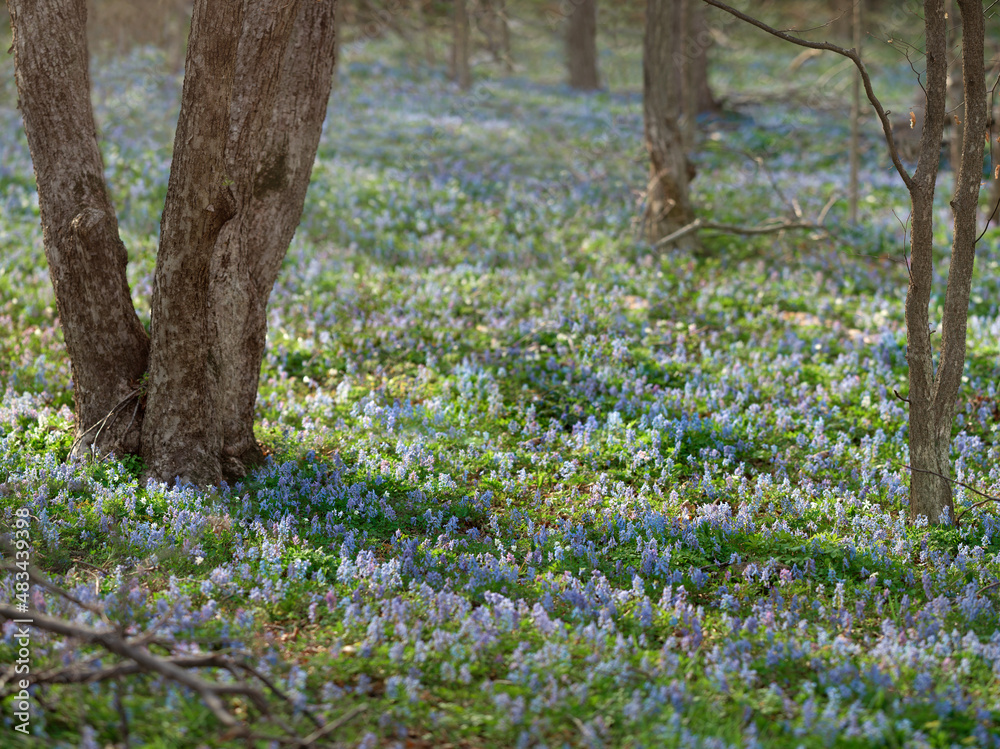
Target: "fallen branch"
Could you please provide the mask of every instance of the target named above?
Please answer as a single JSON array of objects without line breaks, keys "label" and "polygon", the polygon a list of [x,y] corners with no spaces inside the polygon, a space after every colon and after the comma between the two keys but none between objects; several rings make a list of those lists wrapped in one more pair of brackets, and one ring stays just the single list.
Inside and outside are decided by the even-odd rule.
[{"label": "fallen branch", "polygon": [[[124,660],[100,667],[98,657],[64,667],[38,671],[30,680],[36,685],[93,684],[139,674],[158,674],[195,692],[223,727],[228,738],[245,738],[248,742],[265,741],[296,747],[310,747],[365,710],[366,706],[358,706],[326,725],[311,709],[301,709],[316,729],[304,738],[272,711],[265,694],[241,676],[250,677],[295,711],[292,698],[281,690],[269,677],[242,660],[223,652],[204,654],[170,654],[172,644],[157,640],[156,633],[176,611],[176,605],[143,631],[127,637],[124,628],[110,621],[101,606],[83,602],[70,592],[51,582],[35,567],[15,571],[26,572],[32,582],[81,608],[99,616],[110,629],[102,630],[34,611],[27,612],[7,604],[0,604],[0,621],[9,620],[82,643],[93,645]],[[263,734],[252,729],[250,724],[238,720],[228,709],[225,698],[234,696],[246,698],[269,723],[284,732],[279,735]],[[203,668],[223,669],[233,676],[234,681],[229,684],[208,680],[191,671]],[[15,674],[11,665],[0,677],[0,698]],[[154,643],[167,650],[168,655],[154,655],[147,647]],[[0,564],[0,572],[11,572],[16,570],[11,564]],[[124,722],[121,730],[128,730]]]},{"label": "fallen branch", "polygon": [[261,692],[245,684],[225,685],[208,682],[167,658],[162,658],[132,645],[116,632],[105,632],[33,611],[28,615],[12,606],[0,603],[0,619],[10,620],[30,618],[32,627],[97,645],[108,651],[133,662],[144,671],[157,673],[196,692],[218,721],[228,728],[236,728],[241,724],[225,707],[221,694],[237,694],[245,696],[258,705],[267,705]]},{"label": "fallen branch", "polygon": [[724,224],[702,221],[702,219],[695,219],[694,221],[657,241],[653,246],[654,250],[668,245],[696,231],[708,230],[748,236],[769,234],[789,230],[815,230],[826,231],[821,224],[809,222],[794,222],[790,221],[753,226],[745,226]]}]

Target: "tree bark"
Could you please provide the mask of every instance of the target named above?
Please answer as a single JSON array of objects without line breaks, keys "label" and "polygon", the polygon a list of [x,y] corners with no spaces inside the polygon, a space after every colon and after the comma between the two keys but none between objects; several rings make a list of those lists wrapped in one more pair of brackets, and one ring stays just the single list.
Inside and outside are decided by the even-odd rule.
[{"label": "tree bark", "polygon": [[963,150],[963,141],[961,117],[964,93],[962,83],[962,63],[961,56],[955,53],[955,47],[961,45],[961,26],[954,12],[955,0],[946,0],[946,6],[948,33],[948,53],[949,57],[947,90],[948,102],[948,117],[950,121],[949,156],[950,167],[956,177],[955,187],[957,187],[957,176],[961,162]]},{"label": "tree bark", "polygon": [[47,256],[73,370],[79,442],[101,451],[140,453],[146,461],[148,476],[206,484],[239,477],[263,455],[252,434],[255,400],[266,335],[266,303],[300,216],[331,88],[335,46],[335,0],[196,0],[187,54],[186,71],[155,274],[149,338],[135,314],[125,276],[126,255],[106,189],[89,96],[84,0],[9,1],[14,18],[17,81],[36,173]]},{"label": "tree bark", "polygon": [[108,194],[90,99],[85,0],[9,0],[18,97],[37,181],[45,251],[72,371],[77,433],[76,454],[137,451],[139,431],[129,428],[131,415],[135,413],[140,382],[148,362],[149,340],[133,306],[126,276],[127,252],[119,236],[116,215]]},{"label": "tree bark", "polygon": [[913,212],[910,282],[906,300],[907,355],[910,377],[909,447],[911,464],[910,517],[926,516],[930,523],[939,523],[946,508],[950,519],[954,520],[954,505],[949,478],[951,434],[955,407],[965,361],[967,320],[977,234],[978,203],[987,116],[984,56],[984,21],[981,3],[971,0],[958,0],[963,24],[963,87],[965,92],[963,152],[952,205],[954,212],[954,237],[942,321],[939,360],[935,371],[928,310],[933,279],[933,197],[947,104],[947,30],[943,0],[926,0],[924,11],[927,43],[926,118],[921,138],[920,155],[911,190]]},{"label": "tree bark", "polygon": [[[694,216],[688,192],[688,166],[677,121],[679,96],[677,76],[673,75],[672,52],[676,47],[677,39],[674,13],[676,0],[647,0],[643,63],[644,96],[643,100],[645,141],[651,164],[643,222],[647,238],[654,242],[693,221]],[[687,240],[690,247],[694,241],[693,236]]]},{"label": "tree bark", "polygon": [[467,90],[471,88],[472,80],[470,64],[470,27],[466,0],[454,0],[452,63],[452,79],[456,81],[462,90]]},{"label": "tree bark", "polygon": [[708,53],[713,44],[713,38],[710,32],[702,3],[695,0],[676,0],[673,4],[673,15],[676,26],[675,37],[677,41],[672,60],[673,73],[676,78],[676,88],[685,104],[685,111],[691,107],[695,113],[718,111],[719,105],[712,92],[709,83],[708,72],[710,67]]},{"label": "tree bark", "polygon": [[[150,476],[212,484],[224,477],[236,478],[263,456],[253,436],[253,412],[266,332],[266,301],[301,211],[331,85],[334,53],[334,2],[278,0],[242,7],[242,0],[197,0],[189,48],[174,159],[163,218],[152,308],[150,373],[147,410],[143,428],[142,450]],[[265,216],[275,225],[260,225]],[[279,112],[281,104],[295,111]]]},{"label": "tree bark", "polygon": [[260,368],[265,351],[268,299],[301,216],[327,108],[335,58],[336,31],[332,4],[303,0],[282,68],[261,154],[250,184],[252,191],[239,215],[238,226],[220,238],[219,261],[213,267],[211,294],[220,336],[216,360],[221,362],[218,391],[223,397],[218,409],[223,439],[222,462],[223,476],[230,478],[242,475],[246,468],[264,459],[253,433],[254,416]]},{"label": "tree bark", "polygon": [[599,80],[596,39],[597,25],[597,7],[596,0],[570,0],[572,5],[568,20],[566,35],[566,49],[569,84],[574,89],[586,91],[598,89],[600,84]]},{"label": "tree bark", "polygon": [[238,206],[225,157],[229,131],[237,57],[244,16],[242,0],[196,0],[186,60],[180,114],[175,135],[173,158],[164,208],[151,307],[151,350],[147,407],[141,449],[151,475],[206,484],[220,477],[221,436],[214,423],[213,394],[219,363],[210,356],[213,334],[207,317],[209,278],[214,245],[225,224],[236,215]]}]

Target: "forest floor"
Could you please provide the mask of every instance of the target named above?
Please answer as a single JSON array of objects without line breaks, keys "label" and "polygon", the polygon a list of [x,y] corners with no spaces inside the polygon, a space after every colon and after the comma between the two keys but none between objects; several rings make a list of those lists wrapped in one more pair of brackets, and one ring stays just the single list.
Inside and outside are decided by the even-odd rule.
[{"label": "forest floor", "polygon": [[[303,220],[272,298],[268,352],[260,380],[259,425],[269,462],[238,485],[207,490],[138,483],[138,460],[70,463],[72,389],[44,261],[32,171],[6,67],[0,101],[0,523],[9,528],[26,509],[34,564],[129,632],[152,626],[171,648],[243,655],[291,698],[295,726],[306,708],[327,721],[364,706],[331,740],[362,747],[653,747],[1000,746],[1000,508],[958,486],[959,526],[931,528],[907,524],[907,415],[903,314],[906,199],[872,124],[866,125],[861,224],[848,227],[843,199],[826,216],[825,231],[750,238],[704,234],[702,252],[650,251],[635,226],[646,175],[639,95],[629,86],[582,96],[540,76],[491,77],[478,65],[479,83],[464,95],[434,71],[402,62],[390,46],[353,47],[334,93]],[[712,81],[729,102],[721,114],[700,120],[694,195],[700,214],[719,222],[751,224],[796,213],[812,219],[847,183],[847,82],[835,59],[810,61],[787,83],[795,49],[743,50],[733,41]],[[155,53],[137,53],[96,69],[94,99],[138,309],[145,320],[180,84]],[[135,676],[118,681],[45,687],[34,692],[31,739],[14,732],[13,699],[3,702],[3,747],[232,747],[198,695],[159,678]],[[970,307],[968,364],[955,427],[955,477],[994,496],[1000,492],[1000,246],[993,230],[981,242]],[[33,669],[99,656],[92,646],[39,634],[31,641]],[[34,588],[36,609],[94,627],[101,618],[62,597]],[[878,71],[877,81],[907,106],[906,63]],[[940,248],[949,246],[946,172],[940,196]],[[18,645],[9,622],[0,641],[0,662],[13,662]],[[235,715],[254,721],[255,706],[236,699]],[[943,280],[931,301],[932,319],[940,313]],[[539,53],[538,69],[562,64]],[[15,595],[9,574],[0,597]]]}]

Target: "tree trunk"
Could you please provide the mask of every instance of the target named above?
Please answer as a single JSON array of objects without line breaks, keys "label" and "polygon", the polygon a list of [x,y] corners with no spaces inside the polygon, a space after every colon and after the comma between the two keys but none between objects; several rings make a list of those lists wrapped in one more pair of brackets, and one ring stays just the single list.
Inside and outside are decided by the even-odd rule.
[{"label": "tree trunk", "polygon": [[[850,118],[850,173],[848,194],[849,214],[850,223],[856,226],[858,217],[859,190],[860,146],[861,79],[860,72],[855,71],[854,79],[852,85],[852,94]],[[864,5],[864,0],[856,0],[853,12],[852,24],[854,49],[861,55],[863,39],[862,24]]]},{"label": "tree trunk", "polygon": [[[219,392],[224,396],[218,410],[223,439],[223,474],[227,477],[241,476],[246,468],[264,459],[252,432],[260,368],[265,351],[268,299],[301,216],[325,118],[334,66],[335,27],[333,11],[329,4],[303,0],[278,81],[277,93],[255,172],[248,181],[251,191],[239,219],[239,227],[220,238],[219,262],[214,265],[211,291],[220,339],[216,359],[220,364]],[[230,285],[234,280],[241,293],[234,295]],[[247,79],[248,91],[254,82]]]},{"label": "tree trunk", "polygon": [[[241,475],[263,456],[253,437],[253,412],[266,332],[265,304],[303,206],[304,189],[315,155],[322,119],[307,111],[314,106],[324,113],[331,83],[335,33],[332,1],[278,0],[241,9],[242,0],[198,0],[189,45],[182,105],[163,220],[152,308],[150,377],[147,411],[143,429],[143,454],[152,475],[207,484]],[[233,30],[230,34],[205,33],[218,27]],[[273,226],[260,224],[262,207]],[[279,112],[278,100],[297,111]],[[306,113],[311,115],[306,123],[294,121]]]},{"label": "tree trunk", "polygon": [[939,160],[939,145],[946,117],[948,60],[947,30],[943,0],[925,0],[927,70],[926,85],[926,118],[921,136],[920,155],[911,190],[912,218],[910,282],[906,300],[907,355],[910,377],[909,447],[911,464],[910,519],[923,515],[932,523],[941,522],[944,510],[951,519],[955,518],[950,480],[950,448],[954,411],[965,361],[967,319],[977,235],[978,201],[987,117],[984,56],[984,23],[982,5],[974,0],[958,0],[963,22],[963,86],[965,94],[963,147],[954,200],[954,238],[942,322],[939,361],[935,372],[928,309],[933,279],[933,198]]},{"label": "tree trunk", "polygon": [[933,525],[954,520],[954,508],[950,482],[950,447],[955,407],[965,362],[968,311],[977,239],[978,204],[987,118],[987,100],[984,59],[985,28],[983,4],[977,0],[957,0],[961,15],[964,105],[961,161],[953,200],[954,226],[952,252],[940,325],[941,341],[935,368],[929,312],[933,281],[934,197],[947,104],[948,50],[944,0],[924,0],[923,16],[925,28],[926,97],[917,168],[911,176],[901,161],[888,115],[872,91],[866,69],[856,53],[828,43],[808,41],[773,28],[717,0],[704,1],[785,40],[809,48],[833,51],[851,59],[865,75],[866,92],[880,119],[894,165],[911,195],[911,250],[906,308],[907,358],[909,373],[909,444],[911,476],[909,513],[911,521],[923,516]]},{"label": "tree trunk", "polygon": [[129,429],[130,417],[135,413],[140,382],[148,362],[149,340],[133,306],[126,276],[127,252],[119,237],[116,215],[107,191],[90,98],[85,0],[9,0],[19,102],[37,181],[45,251],[72,371],[78,437],[74,453],[80,456],[93,450],[102,455],[112,451],[135,452],[139,448],[138,431]]},{"label": "tree trunk", "polygon": [[512,53],[509,21],[506,0],[494,0],[494,5],[499,29],[500,43],[500,49],[505,73],[510,74],[514,72]]},{"label": "tree trunk", "polygon": [[569,84],[574,89],[587,91],[599,88],[599,81],[596,40],[597,24],[597,9],[596,0],[572,0],[572,9],[569,15],[566,34],[566,49]]},{"label": "tree trunk", "polygon": [[961,44],[961,25],[954,12],[954,0],[947,0],[946,5],[948,32],[948,53],[949,57],[947,93],[948,97],[948,117],[951,134],[949,141],[949,163],[956,178],[960,167],[963,150],[963,137],[961,123],[961,114],[964,94],[962,83],[962,59],[954,50]]},{"label": "tree trunk", "polygon": [[470,29],[468,13],[466,4],[467,0],[454,0],[452,63],[452,77],[463,91],[471,88],[472,81],[470,63]]},{"label": "tree trunk", "polygon": [[[645,141],[651,165],[643,222],[647,238],[654,242],[693,221],[694,216],[688,192],[688,166],[677,121],[679,97],[677,76],[673,75],[672,52],[676,47],[675,0],[647,0],[643,63]],[[693,235],[688,241],[690,247],[693,242]]]},{"label": "tree trunk", "polygon": [[[206,484],[239,477],[263,455],[253,436],[254,405],[265,340],[267,299],[300,216],[332,82],[335,41],[335,0],[196,0],[187,55],[185,78],[156,268],[149,340],[135,314],[124,275],[125,257],[105,187],[89,101],[83,0],[45,0],[16,15],[18,84],[37,177],[47,254],[74,373],[80,441],[98,441],[98,449],[141,453],[150,476]],[[119,417],[101,422],[110,411]]]},{"label": "tree trunk", "polygon": [[719,106],[711,90],[708,77],[709,65],[708,52],[714,42],[707,23],[702,3],[695,0],[675,0],[672,13],[675,20],[676,50],[672,56],[672,69],[676,79],[675,86],[685,104],[685,110],[693,108],[694,114],[718,110]]}]

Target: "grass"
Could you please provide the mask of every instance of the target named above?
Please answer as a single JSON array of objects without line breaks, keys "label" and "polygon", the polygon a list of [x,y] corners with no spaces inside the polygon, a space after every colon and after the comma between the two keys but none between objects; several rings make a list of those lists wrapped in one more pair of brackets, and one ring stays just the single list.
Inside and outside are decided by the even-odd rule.
[{"label": "grass", "polygon": [[[236,485],[206,490],[139,483],[137,462],[69,463],[71,382],[44,267],[30,165],[10,94],[0,109],[3,199],[0,269],[0,523],[29,510],[33,561],[85,601],[103,606],[121,626],[150,626],[177,647],[242,653],[293,697],[331,720],[360,704],[368,709],[332,737],[342,746],[685,746],[995,746],[1000,743],[996,583],[1000,569],[1000,527],[992,504],[969,512],[958,529],[907,526],[906,413],[892,391],[906,391],[899,233],[890,209],[905,203],[871,132],[862,226],[850,229],[842,203],[830,213],[831,235],[706,239],[704,253],[652,252],[634,237],[635,190],[645,183],[640,101],[628,85],[590,97],[571,93],[552,79],[553,43],[540,36],[525,49],[525,68],[505,80],[478,66],[479,87],[463,96],[435,72],[409,65],[392,40],[352,48],[330,110],[305,214],[272,299],[268,352],[259,383],[259,435],[269,463]],[[733,98],[753,75],[761,101],[701,123],[695,198],[705,216],[748,224],[782,211],[766,176],[742,151],[763,156],[776,182],[812,216],[845,181],[843,123],[782,98],[787,52],[736,36],[717,52],[716,87]],[[141,51],[95,72],[95,103],[137,305],[146,307],[179,84],[153,53]],[[233,746],[193,693],[141,675],[116,683],[43,687],[33,692],[32,737],[13,732],[11,700],[4,703],[3,746]],[[953,457],[958,478],[995,494],[998,486],[997,242],[992,231],[984,238],[973,289],[967,376],[959,404]],[[39,636],[32,640],[33,669],[94,656],[89,648]],[[37,607],[97,624],[91,615],[38,590]],[[636,70],[637,49],[614,48],[616,70]],[[802,73],[807,86],[833,65],[818,60]],[[10,629],[4,629],[0,658],[15,654]],[[254,706],[234,700],[235,714],[254,721]],[[901,90],[895,67],[878,83]],[[979,499],[958,488],[961,508]]]}]

